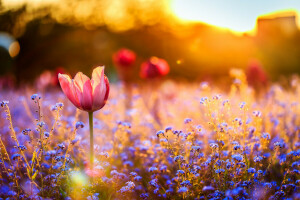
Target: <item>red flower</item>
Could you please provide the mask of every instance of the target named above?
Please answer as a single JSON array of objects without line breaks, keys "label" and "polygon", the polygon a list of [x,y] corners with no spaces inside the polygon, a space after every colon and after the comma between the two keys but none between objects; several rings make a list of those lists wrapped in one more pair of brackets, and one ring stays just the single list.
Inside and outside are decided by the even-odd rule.
[{"label": "red flower", "polygon": [[248,66],[246,70],[247,80],[250,86],[257,87],[266,86],[268,81],[267,73],[264,70],[260,62],[256,60],[251,60],[253,61],[250,61]]},{"label": "red flower", "polygon": [[113,60],[114,64],[118,67],[122,67],[127,68],[133,65],[135,61],[136,57],[135,53],[132,51],[128,49],[122,48],[113,55]]},{"label": "red flower", "polygon": [[162,59],[155,57],[151,57],[149,60],[143,63],[142,63],[141,67],[140,76],[143,78],[154,78],[164,76],[168,74],[170,70],[170,68],[167,62],[163,59]]}]

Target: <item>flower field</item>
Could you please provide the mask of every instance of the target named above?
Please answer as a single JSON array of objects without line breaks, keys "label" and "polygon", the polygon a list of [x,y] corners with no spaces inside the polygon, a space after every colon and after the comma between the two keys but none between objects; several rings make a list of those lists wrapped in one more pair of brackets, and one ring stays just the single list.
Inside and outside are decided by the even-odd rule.
[{"label": "flower field", "polygon": [[123,84],[111,84],[111,91],[106,106],[94,114],[95,161],[94,168],[89,168],[88,159],[89,140],[88,133],[88,114],[75,108],[59,89],[33,94],[35,89],[27,89],[12,91],[2,91],[0,130],[1,130],[1,175],[0,197],[4,199],[146,199],[299,199],[299,168],[300,144],[299,140],[300,116],[300,83],[298,78],[292,79],[289,88],[284,88],[275,84],[259,94],[248,86],[242,73],[234,73],[236,78],[229,91],[225,92],[207,83],[177,83],[170,81],[162,82],[158,87],[132,86],[132,99],[130,108],[126,107],[127,98]]}]

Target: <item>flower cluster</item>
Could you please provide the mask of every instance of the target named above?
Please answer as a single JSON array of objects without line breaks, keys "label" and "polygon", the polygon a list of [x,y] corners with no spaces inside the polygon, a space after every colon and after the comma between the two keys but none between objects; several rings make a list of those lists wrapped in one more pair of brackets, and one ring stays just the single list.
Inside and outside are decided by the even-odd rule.
[{"label": "flower cluster", "polygon": [[133,89],[132,108],[124,113],[124,94],[120,93],[120,85],[111,84],[111,94],[106,106],[94,115],[95,153],[94,169],[90,168],[88,160],[89,139],[88,134],[87,119],[83,112],[76,108],[57,91],[20,99],[13,98],[18,92],[3,95],[10,101],[1,102],[0,113],[3,120],[0,120],[1,147],[0,162],[1,172],[0,198],[39,199],[45,198],[74,199],[80,197],[84,199],[272,199],[300,199],[300,142],[299,138],[300,128],[300,83],[298,79],[292,79],[293,84],[288,90],[274,84],[264,94],[258,94],[248,86],[245,76],[238,71],[232,71],[234,81],[228,93],[205,83],[198,84],[174,83],[177,92],[173,100],[164,99],[163,90],[158,89],[159,106],[157,110],[161,124],[157,124],[154,117],[144,103],[138,87]]}]

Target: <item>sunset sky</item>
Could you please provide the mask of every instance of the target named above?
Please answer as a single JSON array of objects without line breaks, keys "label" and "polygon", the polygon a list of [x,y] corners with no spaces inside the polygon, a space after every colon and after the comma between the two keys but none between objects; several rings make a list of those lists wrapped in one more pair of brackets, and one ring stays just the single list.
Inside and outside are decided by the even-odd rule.
[{"label": "sunset sky", "polygon": [[253,30],[255,26],[256,20],[258,16],[265,15],[280,11],[296,11],[298,14],[300,10],[300,0],[173,0],[171,3],[171,7],[176,16],[181,19],[189,21],[200,21],[208,24],[230,29],[234,31],[241,32],[245,32]]},{"label": "sunset sky", "polygon": [[[257,17],[274,13],[279,11],[284,12],[288,12],[292,11],[298,14],[300,10],[300,0],[167,0],[169,8],[165,10],[170,10],[173,12],[174,16],[183,21],[192,22],[197,21],[223,28],[229,29],[236,32],[248,32],[254,30]],[[20,5],[24,3],[28,3],[33,7],[48,4],[60,4],[58,0],[2,0],[3,6],[13,6]],[[146,5],[147,2],[154,1],[150,0],[136,0],[138,3]],[[119,6],[112,6],[108,9],[106,9],[102,12],[106,12],[110,9],[119,9]],[[110,5],[118,4],[119,0],[110,0]],[[123,4],[122,8],[127,9]],[[133,3],[130,0],[129,3]]]}]

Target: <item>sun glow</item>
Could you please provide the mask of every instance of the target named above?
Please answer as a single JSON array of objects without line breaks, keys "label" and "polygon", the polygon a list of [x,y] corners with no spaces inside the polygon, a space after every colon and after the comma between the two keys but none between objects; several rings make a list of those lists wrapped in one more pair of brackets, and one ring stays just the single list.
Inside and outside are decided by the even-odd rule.
[{"label": "sun glow", "polygon": [[284,2],[276,0],[277,4],[270,4],[273,2],[267,1],[263,2],[255,0],[251,1],[243,1],[231,0],[225,1],[213,0],[209,1],[201,0],[192,0],[188,1],[180,0],[173,0],[171,3],[171,8],[176,17],[185,22],[200,22],[222,28],[228,29],[237,33],[254,32],[256,25],[256,19],[260,16],[265,15],[270,13],[292,11],[296,11],[296,14],[300,9],[300,3],[296,3],[288,0]]}]

